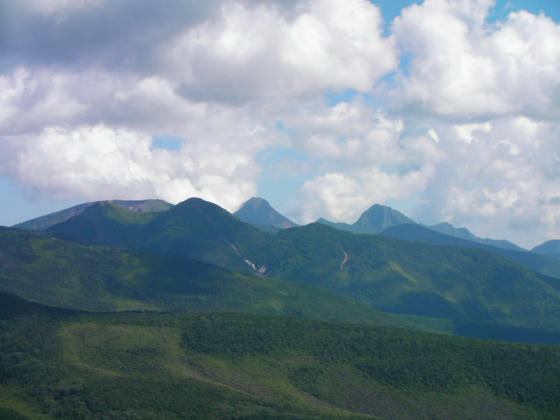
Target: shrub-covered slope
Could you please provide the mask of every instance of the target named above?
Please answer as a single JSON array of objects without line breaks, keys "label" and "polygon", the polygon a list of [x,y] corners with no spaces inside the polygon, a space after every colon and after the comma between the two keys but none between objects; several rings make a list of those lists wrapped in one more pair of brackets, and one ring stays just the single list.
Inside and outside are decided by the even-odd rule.
[{"label": "shrub-covered slope", "polygon": [[550,419],[560,417],[560,351],[559,347],[505,344],[392,329],[306,321],[289,318],[226,314],[103,314],[51,316],[28,314],[13,319],[0,321],[0,413],[9,413],[26,418],[112,418],[287,419],[371,418],[400,419]]}]

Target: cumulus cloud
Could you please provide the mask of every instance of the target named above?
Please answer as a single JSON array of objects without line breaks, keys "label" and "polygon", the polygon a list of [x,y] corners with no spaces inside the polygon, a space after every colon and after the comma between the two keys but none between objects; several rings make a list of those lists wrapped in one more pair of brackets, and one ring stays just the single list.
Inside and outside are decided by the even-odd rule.
[{"label": "cumulus cloud", "polygon": [[488,9],[495,2],[487,0],[427,0],[421,5],[415,5],[403,10],[402,15],[393,22],[393,35],[399,44],[403,54],[411,58],[409,73],[400,77],[398,88],[393,91],[395,106],[415,111],[464,120],[522,113],[547,118],[555,118],[558,114],[558,93],[560,89],[560,26],[544,15],[537,16],[524,11],[511,13],[506,21],[490,24],[485,21]]},{"label": "cumulus cloud", "polygon": [[372,87],[376,80],[396,67],[396,53],[391,40],[382,37],[382,19],[380,9],[367,0],[349,0],[343,3],[335,0],[307,0],[298,5],[297,13],[286,16],[278,5],[266,2],[257,5],[236,1],[225,1],[217,17],[187,30],[167,45],[162,46],[162,59],[172,69],[174,77],[183,81],[186,93],[211,98],[228,96],[237,100],[255,97],[281,97],[320,92],[326,89],[340,89],[351,88],[366,91]]},{"label": "cumulus cloud", "polygon": [[427,130],[417,135],[407,133],[402,120],[391,118],[382,111],[374,109],[359,97],[350,102],[342,102],[333,107],[319,106],[297,109],[297,115],[288,122],[287,128],[297,142],[294,146],[306,154],[321,170],[322,174],[311,178],[304,183],[300,192],[301,209],[293,214],[308,223],[320,217],[330,217],[337,221],[354,222],[359,214],[374,203],[383,203],[391,199],[407,197],[414,193],[423,191],[433,176],[435,165],[447,156]]},{"label": "cumulus cloud", "polygon": [[[232,209],[248,196],[256,194],[256,154],[270,146],[287,141],[275,128],[275,110],[292,108],[292,97],[312,92],[321,95],[325,89],[352,87],[369,90],[378,78],[395,68],[397,55],[391,41],[381,36],[382,19],[378,8],[366,0],[353,0],[344,6],[333,0],[309,0],[302,2],[232,0],[200,2],[167,0],[165,6],[150,1],[58,0],[26,0],[20,3],[3,3],[2,71],[0,75],[0,128],[2,173],[16,178],[36,191],[98,199],[107,194],[138,197],[155,195],[174,202],[196,194]],[[185,140],[180,151],[164,151],[151,148],[152,139],[165,134]]]},{"label": "cumulus cloud", "polygon": [[55,195],[78,195],[91,200],[113,198],[139,199],[149,197],[159,197],[174,203],[191,196],[196,196],[220,203],[231,209],[239,205],[239,198],[255,193],[254,175],[255,167],[246,155],[214,146],[207,150],[200,146],[186,144],[177,152],[152,148],[152,136],[125,128],[117,129],[101,125],[66,128],[58,127],[47,128],[38,135],[22,136],[7,139],[7,143],[18,144],[10,150],[12,154],[4,166],[9,172],[26,184]]},{"label": "cumulus cloud", "polygon": [[[281,141],[274,131],[267,128],[253,111],[245,107],[233,108],[218,104],[193,103],[175,92],[173,82],[158,76],[147,77],[94,71],[78,72],[27,69],[22,67],[0,78],[0,86],[5,87],[0,95],[0,173],[17,179],[35,191],[62,196],[78,196],[89,200],[122,197],[134,198],[159,197],[176,203],[190,196],[199,196],[218,203],[229,209],[235,209],[247,196],[256,195],[256,177],[259,171],[254,162],[255,155],[268,146]],[[170,135],[185,139],[180,151],[157,150],[152,147],[154,137]]]},{"label": "cumulus cloud", "polygon": [[522,116],[499,118],[484,124],[450,125],[440,128],[446,141],[442,145],[448,157],[436,175],[437,182],[425,194],[430,200],[425,213],[431,213],[434,221],[444,219],[467,225],[483,235],[487,232],[515,239],[523,244],[535,243],[540,238],[558,235],[560,227],[558,207],[553,201],[560,189],[560,160],[557,151],[557,135],[559,127],[556,123],[535,120]]},{"label": "cumulus cloud", "polygon": [[304,183],[302,190],[305,199],[302,203],[302,218],[307,222],[315,221],[319,216],[338,221],[354,222],[362,212],[374,203],[382,203],[390,199],[403,197],[424,189],[433,175],[433,168],[428,165],[418,170],[412,171],[402,174],[393,174],[385,172],[373,167],[348,174],[338,173],[329,173]]},{"label": "cumulus cloud", "polygon": [[[425,223],[446,220],[471,227],[478,235],[507,237],[528,245],[560,233],[560,158],[557,149],[560,90],[560,26],[548,17],[521,11],[510,14],[505,20],[491,23],[486,19],[494,0],[426,0],[407,8],[386,28],[378,7],[367,0],[209,0],[204,2],[187,0],[74,0],[0,1],[0,172],[40,193],[89,199],[161,197],[174,203],[196,194],[233,210],[256,191],[262,169],[257,163],[262,153],[272,153],[279,144],[298,160],[275,160],[276,177],[292,176],[302,182],[292,215],[303,222],[322,217],[351,222],[372,203],[416,198],[410,214]],[[156,148],[153,139],[165,135],[180,139],[179,151]],[[343,99],[333,104],[325,100],[333,91]]]},{"label": "cumulus cloud", "polygon": [[62,14],[73,11],[86,9],[97,6],[103,3],[106,0],[22,0],[20,3],[20,7],[24,7],[31,11],[46,15],[58,14]]}]

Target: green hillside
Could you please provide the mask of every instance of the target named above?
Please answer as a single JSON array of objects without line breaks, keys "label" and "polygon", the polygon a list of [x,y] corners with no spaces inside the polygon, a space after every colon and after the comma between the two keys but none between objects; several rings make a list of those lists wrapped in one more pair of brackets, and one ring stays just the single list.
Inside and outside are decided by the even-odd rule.
[{"label": "green hillside", "polygon": [[99,205],[93,206],[80,215],[60,224],[51,227],[48,231],[61,238],[73,240],[85,244],[104,245],[135,248],[157,254],[179,254],[250,274],[255,271],[247,253],[247,245],[256,246],[266,240],[270,234],[243,222],[215,204],[199,199],[191,198],[162,213],[140,214],[110,205]]},{"label": "green hillside", "polygon": [[[177,253],[232,269],[305,284],[351,298],[377,309],[401,314],[441,319],[447,330],[450,320],[456,331],[469,335],[488,337],[487,331],[495,331],[491,337],[519,341],[534,341],[534,329],[542,332],[542,338],[535,341],[550,342],[550,332],[560,332],[560,281],[534,273],[486,250],[454,246],[434,246],[417,242],[399,240],[377,235],[356,235],[319,224],[297,227],[271,235],[242,222],[216,205],[197,199],[190,199],[148,221],[138,220],[134,213],[115,216],[110,209],[99,206],[48,230],[53,234],[87,243],[133,247],[156,253]],[[499,332],[482,324],[497,324],[508,328]],[[417,226],[433,235],[446,236]],[[446,237],[453,241],[462,241],[456,238]],[[519,328],[518,334],[510,328]],[[477,333],[474,325],[481,326]],[[551,342],[559,342],[557,337]]]},{"label": "green hillside", "polygon": [[483,418],[506,419],[551,419],[560,417],[560,348],[551,346],[515,345],[413,332],[397,329],[306,321],[292,318],[226,314],[142,314],[37,315],[29,313],[13,319],[0,321],[0,414],[14,418],[75,419],[103,418],[282,419],[464,419]]},{"label": "green hillside", "polygon": [[0,291],[13,293],[31,301],[53,306],[92,311],[153,310],[166,311],[235,311],[266,314],[280,314],[330,320],[346,321],[416,328],[427,322],[421,320],[406,320],[396,316],[382,313],[364,304],[312,287],[286,281],[240,274],[178,255],[155,256],[122,249],[90,247],[51,238],[44,234],[3,228],[0,232]]},{"label": "green hillside", "polygon": [[357,299],[381,310],[406,314],[453,319],[458,323],[490,322],[519,327],[546,329],[560,331],[560,288],[558,280],[540,275],[484,250],[454,247],[443,247],[370,235],[355,235],[318,224],[283,231],[271,237],[266,246],[254,251],[261,253],[254,259],[260,264],[266,265],[268,275],[316,286]]}]

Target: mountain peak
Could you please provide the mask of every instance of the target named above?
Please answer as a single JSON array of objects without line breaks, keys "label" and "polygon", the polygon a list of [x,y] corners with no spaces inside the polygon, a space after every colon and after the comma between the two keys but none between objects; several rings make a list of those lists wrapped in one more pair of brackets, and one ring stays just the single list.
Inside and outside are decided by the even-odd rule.
[{"label": "mountain peak", "polygon": [[378,204],[374,204],[362,214],[358,220],[353,226],[354,230],[360,233],[379,233],[389,227],[402,224],[414,224],[415,222],[401,213],[395,210],[390,207]]},{"label": "mountain peak", "polygon": [[272,207],[268,201],[260,197],[252,197],[244,203],[242,207],[242,208],[248,206],[255,208],[258,208],[263,207],[266,209],[272,209]]},{"label": "mountain peak", "polygon": [[244,222],[257,225],[270,226],[283,229],[294,227],[297,225],[274,209],[265,199],[258,197],[252,197],[244,203],[238,211],[233,213]]}]

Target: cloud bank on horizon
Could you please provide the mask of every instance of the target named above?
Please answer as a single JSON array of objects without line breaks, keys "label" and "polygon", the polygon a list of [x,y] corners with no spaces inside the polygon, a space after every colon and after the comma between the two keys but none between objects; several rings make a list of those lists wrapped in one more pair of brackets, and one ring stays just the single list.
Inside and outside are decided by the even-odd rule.
[{"label": "cloud bank on horizon", "polygon": [[544,13],[538,15],[522,10],[509,13],[504,20],[490,21],[494,0],[427,0],[404,8],[392,22],[384,22],[379,4],[365,0],[209,0],[203,2],[188,0],[22,0],[0,2],[0,173],[41,194],[92,200],[109,198],[135,199],[158,197],[174,203],[195,195],[234,210],[251,195],[264,195],[275,204],[274,191],[263,190],[263,177],[295,185],[291,202],[278,206],[301,223],[321,217],[350,222],[373,203],[407,203],[407,214],[427,224],[446,220],[489,236],[511,239],[527,246],[560,235],[560,25]]}]

